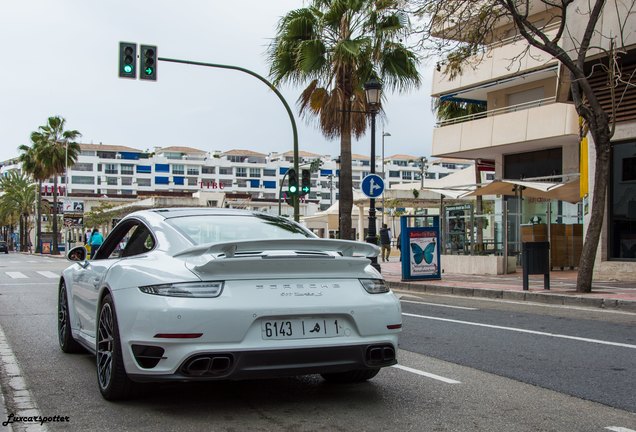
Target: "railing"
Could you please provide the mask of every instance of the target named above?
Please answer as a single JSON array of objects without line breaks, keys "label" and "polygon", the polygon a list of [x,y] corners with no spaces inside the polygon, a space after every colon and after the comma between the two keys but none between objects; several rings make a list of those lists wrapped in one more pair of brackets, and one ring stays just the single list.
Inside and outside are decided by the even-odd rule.
[{"label": "railing", "polygon": [[504,107],[482,112],[459,117],[450,119],[441,120],[436,123],[436,127],[442,127],[480,119],[488,117],[495,116],[528,109],[555,103],[556,99],[555,97],[548,98],[532,101],[521,104]]}]

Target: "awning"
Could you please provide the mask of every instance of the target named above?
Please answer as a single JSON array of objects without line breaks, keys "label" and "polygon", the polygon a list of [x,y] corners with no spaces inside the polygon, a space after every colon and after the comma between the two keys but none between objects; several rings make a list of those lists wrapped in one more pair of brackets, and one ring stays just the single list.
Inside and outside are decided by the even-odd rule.
[{"label": "awning", "polygon": [[519,188],[522,188],[522,194],[524,197],[541,198],[564,201],[572,203],[576,203],[580,201],[579,190],[579,179],[563,183],[533,181],[511,180],[502,179],[504,180],[495,180],[490,183],[462,196],[505,195],[513,196],[518,194]]}]

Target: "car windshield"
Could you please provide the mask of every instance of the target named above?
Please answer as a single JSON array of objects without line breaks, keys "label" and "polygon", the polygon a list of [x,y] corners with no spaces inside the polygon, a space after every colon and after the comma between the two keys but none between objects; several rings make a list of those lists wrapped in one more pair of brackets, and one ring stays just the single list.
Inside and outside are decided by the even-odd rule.
[{"label": "car windshield", "polygon": [[315,236],[310,232],[287,220],[266,215],[199,215],[170,218],[167,222],[175,227],[183,233],[195,244],[201,244],[242,240],[277,239],[311,238]]}]

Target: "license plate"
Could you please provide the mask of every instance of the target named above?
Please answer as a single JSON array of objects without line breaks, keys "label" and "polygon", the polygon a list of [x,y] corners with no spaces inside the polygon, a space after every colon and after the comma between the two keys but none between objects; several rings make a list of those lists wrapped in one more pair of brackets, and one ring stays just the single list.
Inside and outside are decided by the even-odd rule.
[{"label": "license plate", "polygon": [[332,318],[328,319],[324,318],[306,318],[302,319],[267,320],[262,322],[262,339],[302,339],[332,337],[344,336],[344,322],[336,318]]}]

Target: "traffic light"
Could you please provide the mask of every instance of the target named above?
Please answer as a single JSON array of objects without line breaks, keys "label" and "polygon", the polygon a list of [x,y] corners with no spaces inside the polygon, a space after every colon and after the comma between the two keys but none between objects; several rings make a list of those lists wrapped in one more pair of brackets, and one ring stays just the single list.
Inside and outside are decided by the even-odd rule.
[{"label": "traffic light", "polygon": [[148,45],[141,45],[140,50],[140,80],[148,80],[157,81],[157,47]]},{"label": "traffic light", "polygon": [[301,195],[304,195],[309,194],[311,186],[311,171],[306,169],[303,169],[301,173]]},{"label": "traffic light", "polygon": [[290,169],[289,169],[287,173],[288,179],[288,186],[287,190],[288,194],[294,196],[298,195],[299,190],[298,183],[298,179],[296,171],[292,168]]},{"label": "traffic light", "polygon": [[133,43],[125,42],[120,42],[119,55],[119,77],[125,78],[129,78],[136,79],[136,56],[137,44]]}]

